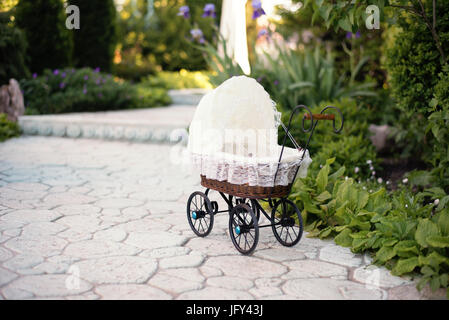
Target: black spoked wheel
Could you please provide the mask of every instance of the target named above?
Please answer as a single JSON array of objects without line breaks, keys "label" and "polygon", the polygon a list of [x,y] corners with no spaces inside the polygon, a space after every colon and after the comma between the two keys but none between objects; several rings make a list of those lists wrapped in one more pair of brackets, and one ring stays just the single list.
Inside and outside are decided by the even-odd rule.
[{"label": "black spoked wheel", "polygon": [[258,206],[257,205],[257,200],[252,199],[233,197],[235,196],[230,195],[230,200],[233,206],[228,209],[230,210],[234,207],[239,204],[244,204],[248,205],[256,216],[258,221],[259,221],[260,217],[260,211]]},{"label": "black spoked wheel", "polygon": [[258,223],[257,219],[252,210],[248,205],[244,204],[238,204],[232,208],[230,213],[229,226],[229,231],[231,239],[234,245],[239,252],[243,254],[248,255],[252,253],[256,247],[258,242],[259,236],[259,230]]},{"label": "black spoked wheel", "polygon": [[275,203],[272,212],[271,216],[272,224],[272,228],[274,235],[279,242],[283,245],[288,247],[293,246],[297,244],[301,238],[303,231],[303,223],[301,214],[299,210],[293,202],[287,199],[281,199]]},{"label": "black spoked wheel", "polygon": [[189,224],[191,228],[198,237],[204,237],[208,235],[211,231],[213,227],[214,219],[214,215],[212,212],[212,206],[210,201],[208,197],[203,193],[198,191],[191,194],[188,200],[187,205],[187,216]]}]

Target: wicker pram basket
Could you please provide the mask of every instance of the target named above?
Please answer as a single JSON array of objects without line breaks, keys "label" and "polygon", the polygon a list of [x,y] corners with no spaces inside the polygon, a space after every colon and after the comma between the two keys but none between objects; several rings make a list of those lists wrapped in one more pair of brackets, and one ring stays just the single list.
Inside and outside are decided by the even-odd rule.
[{"label": "wicker pram basket", "polygon": [[259,199],[272,198],[281,198],[286,196],[289,194],[292,184],[286,185],[288,186],[278,185],[273,187],[251,186],[247,184],[233,184],[226,181],[220,181],[206,178],[204,175],[201,175],[201,184],[203,187],[211,189],[238,197],[245,198]]}]

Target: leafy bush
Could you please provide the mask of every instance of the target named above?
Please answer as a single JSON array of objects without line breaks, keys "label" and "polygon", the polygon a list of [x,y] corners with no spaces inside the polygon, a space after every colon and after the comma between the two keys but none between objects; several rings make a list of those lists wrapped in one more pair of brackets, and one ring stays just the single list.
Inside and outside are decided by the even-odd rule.
[{"label": "leafy bush", "polygon": [[7,118],[6,114],[0,114],[0,142],[2,142],[10,138],[20,135],[20,129],[17,123],[9,121]]},{"label": "leafy bush", "polygon": [[0,85],[7,84],[11,78],[20,79],[27,77],[29,77],[29,71],[26,65],[26,41],[24,35],[18,28],[14,27],[10,21],[10,17],[9,13],[0,12],[0,59],[2,62],[0,66]]},{"label": "leafy bush", "polygon": [[367,96],[372,96],[376,94],[371,90],[375,84],[371,83],[356,84],[349,82],[344,73],[338,76],[334,65],[334,59],[332,53],[328,51],[325,56],[321,51],[319,45],[313,50],[305,48],[304,52],[291,50],[292,49],[279,48],[279,55],[276,59],[272,58],[269,54],[265,53],[265,57],[269,62],[268,68],[264,68],[261,64],[255,67],[254,73],[253,77],[260,79],[265,88],[277,102],[281,104],[283,108],[292,108],[299,104],[304,104],[311,107],[316,105],[323,101],[335,100],[346,97]]},{"label": "leafy bush", "polygon": [[20,0],[15,9],[14,15],[17,26],[23,30],[28,44],[27,51],[27,55],[29,58],[29,69],[33,72],[41,72],[46,68],[63,68],[71,65],[72,59],[73,40],[72,35],[65,25],[66,18],[62,1],[58,0]]},{"label": "leafy bush", "polygon": [[[354,80],[358,72],[367,59],[362,60],[354,69],[349,78],[345,73],[337,74],[334,57],[332,52],[323,53],[319,45],[313,49],[293,50],[277,44],[278,55],[274,57],[265,52],[262,56],[257,56],[256,61],[252,68],[250,76],[258,80],[276,103],[284,110],[292,109],[300,103],[312,107],[323,101],[335,100],[347,97],[377,96],[373,89],[375,82],[357,83]],[[226,54],[222,57],[211,43],[206,42],[204,46],[195,46],[206,53],[207,62],[217,76],[211,77],[211,81],[214,85],[218,85],[230,77],[243,74],[241,68]],[[226,53],[226,45],[223,39],[219,39],[223,46]]]},{"label": "leafy bush", "polygon": [[[190,1],[168,0],[157,0],[153,2],[142,0],[124,2],[123,8],[119,13],[119,37],[120,53],[122,61],[117,69],[117,75],[123,76],[127,74],[132,76],[132,72],[127,72],[126,67],[134,70],[144,69],[150,72],[138,72],[142,77],[161,70],[176,71],[185,68],[189,70],[202,70],[206,69],[205,61],[201,53],[191,46],[189,41],[191,28],[190,21],[195,21],[197,27],[202,29],[206,38],[210,40],[212,36],[211,22],[219,23],[221,8],[221,1],[215,0],[194,0]],[[214,3],[216,10],[216,18],[201,18],[205,3]],[[190,14],[188,18],[177,16],[181,5],[188,5],[190,9]],[[149,4],[155,4],[150,9]]]},{"label": "leafy bush", "polygon": [[205,72],[201,71],[188,71],[182,68],[179,72],[175,72],[163,71],[158,73],[154,76],[150,76],[142,80],[142,85],[148,85],[154,87],[160,87],[168,89],[178,89],[197,88],[212,89],[212,85],[209,80],[210,73]]},{"label": "leafy bush", "polygon": [[116,13],[116,9],[113,0],[94,1],[88,0],[70,0],[69,4],[78,6],[80,10],[80,24],[82,28],[73,31],[73,39],[74,43],[73,54],[75,66],[80,67],[90,67],[94,68],[99,67],[103,70],[110,72],[112,67],[115,47],[117,42]]},{"label": "leafy bush", "polygon": [[[334,166],[338,169],[342,166],[346,167],[348,176],[358,179],[378,178],[375,172],[379,170],[379,165],[375,149],[368,136],[368,124],[370,111],[354,99],[344,98],[344,99],[328,102],[323,102],[310,110],[314,113],[319,113],[325,106],[333,106],[339,108],[342,112],[345,121],[341,134],[334,134],[331,121],[319,121],[310,142],[309,149],[313,161],[311,165],[311,170],[318,170],[320,166],[328,159],[332,157],[336,158]],[[298,113],[293,119],[290,131],[295,139],[304,147],[308,137],[308,133],[303,133],[301,126],[302,113]],[[341,120],[339,115],[330,109],[328,109],[327,113],[335,114],[336,118],[335,125],[337,130],[340,126]],[[288,123],[291,113],[288,111],[283,111],[282,120],[284,124]],[[279,133],[279,142],[282,143],[285,133],[281,127]],[[305,120],[305,124],[306,130],[310,125],[310,121]],[[287,138],[288,146],[292,146]]]},{"label": "leafy bush", "polygon": [[334,235],[336,244],[351,248],[353,252],[370,252],[374,254],[374,263],[386,265],[396,275],[411,274],[422,274],[418,286],[420,290],[428,281],[432,289],[448,287],[449,259],[449,195],[444,203],[426,203],[425,199],[432,194],[445,195],[442,189],[416,194],[405,188],[392,194],[387,194],[384,188],[369,192],[363,183],[355,183],[352,178],[342,178],[345,171],[344,166],[331,173],[331,166],[336,159],[332,158],[318,171],[311,170],[306,178],[297,180],[291,197],[298,205],[307,224],[305,229],[310,232],[309,236],[324,238]]},{"label": "leafy bush", "polygon": [[151,107],[168,104],[170,100],[164,89],[160,88],[151,89],[133,85],[123,81],[119,81],[113,78],[110,74],[105,74],[88,68],[78,69],[46,70],[43,75],[32,79],[22,80],[21,84],[24,94],[27,113],[36,114],[62,113],[73,112],[96,111]]},{"label": "leafy bush", "polygon": [[[422,161],[428,162],[428,168],[432,170],[434,179],[433,183],[442,187],[449,193],[449,174],[447,158],[449,147],[449,142],[447,133],[449,102],[447,63],[442,57],[439,49],[447,50],[449,39],[449,7],[445,4],[438,2],[436,9],[439,15],[435,21],[435,27],[438,32],[441,48],[439,48],[426,24],[411,14],[405,15],[398,20],[402,31],[396,35],[394,44],[387,50],[386,61],[386,66],[389,73],[392,93],[397,102],[401,116],[395,134],[396,142],[403,147],[402,156],[419,155]],[[430,2],[425,2],[425,11],[428,17],[432,17],[432,6]]]}]

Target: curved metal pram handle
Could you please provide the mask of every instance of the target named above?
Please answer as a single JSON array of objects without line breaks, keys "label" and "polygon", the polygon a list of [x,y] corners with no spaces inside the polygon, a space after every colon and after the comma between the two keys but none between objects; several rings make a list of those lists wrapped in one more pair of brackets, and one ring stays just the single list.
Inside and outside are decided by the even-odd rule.
[{"label": "curved metal pram handle", "polygon": [[[339,133],[343,130],[344,119],[343,115],[340,109],[336,107],[332,106],[327,106],[321,110],[320,114],[313,114],[307,106],[303,105],[297,105],[292,111],[287,128],[281,123],[282,126],[286,133],[284,137],[281,151],[278,163],[276,172],[274,178],[274,184],[275,186],[277,175],[279,170],[279,166],[281,162],[284,150],[287,136],[289,137],[293,144],[299,151],[303,150],[301,158],[301,162],[304,157],[306,151],[308,147],[312,136],[315,130],[317,124],[319,120],[332,120],[333,129],[334,133]],[[294,116],[300,109],[304,109],[308,112],[303,115],[302,121],[302,131],[305,133],[310,133],[307,142],[303,148],[299,145],[293,137],[290,132],[291,123]],[[341,119],[341,126],[337,129],[335,125],[335,114],[329,114],[323,113],[329,109],[333,109],[337,111]],[[311,120],[310,126],[306,130],[305,125],[305,120]],[[295,173],[293,180],[295,180],[299,169],[299,165]]]}]

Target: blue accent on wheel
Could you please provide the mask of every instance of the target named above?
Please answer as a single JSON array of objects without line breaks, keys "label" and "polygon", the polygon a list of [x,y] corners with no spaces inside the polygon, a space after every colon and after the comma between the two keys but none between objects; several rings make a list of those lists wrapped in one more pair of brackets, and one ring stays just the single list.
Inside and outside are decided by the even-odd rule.
[{"label": "blue accent on wheel", "polygon": [[192,217],[195,221],[197,219],[197,215],[195,211],[193,211],[192,213]]},{"label": "blue accent on wheel", "polygon": [[236,234],[239,235],[241,231],[239,226],[238,225],[235,229]]}]

